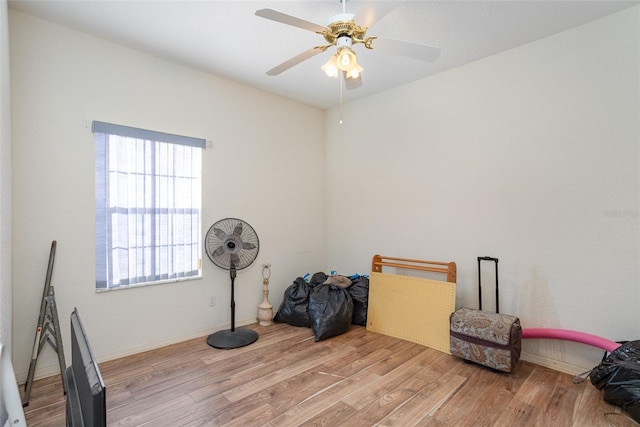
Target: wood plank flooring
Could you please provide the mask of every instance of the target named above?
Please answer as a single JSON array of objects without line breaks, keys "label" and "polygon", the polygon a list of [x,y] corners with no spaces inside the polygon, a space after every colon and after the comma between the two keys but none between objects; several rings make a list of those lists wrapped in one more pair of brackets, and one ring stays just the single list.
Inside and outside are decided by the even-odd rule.
[{"label": "wood plank flooring", "polygon": [[[498,373],[420,345],[368,331],[363,327],[353,326],[348,333],[315,343],[311,330],[282,324],[261,327],[256,324],[247,327],[259,331],[260,337],[254,344],[239,349],[219,350],[208,346],[204,337],[100,364],[100,368],[107,387],[108,426],[359,426],[638,426],[623,410],[603,402],[599,391],[588,382],[573,385],[571,376],[521,361],[512,374]],[[59,375],[34,382],[29,405],[25,410],[29,427],[65,425],[65,402]]]}]

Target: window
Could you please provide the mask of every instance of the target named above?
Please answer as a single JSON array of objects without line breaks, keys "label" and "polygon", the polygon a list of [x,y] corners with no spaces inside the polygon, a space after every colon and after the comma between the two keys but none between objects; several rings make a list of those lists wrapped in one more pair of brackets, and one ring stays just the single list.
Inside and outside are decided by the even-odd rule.
[{"label": "window", "polygon": [[96,290],[104,290],[197,277],[201,277],[201,156],[206,140],[180,136],[94,121],[95,154],[96,278]]}]

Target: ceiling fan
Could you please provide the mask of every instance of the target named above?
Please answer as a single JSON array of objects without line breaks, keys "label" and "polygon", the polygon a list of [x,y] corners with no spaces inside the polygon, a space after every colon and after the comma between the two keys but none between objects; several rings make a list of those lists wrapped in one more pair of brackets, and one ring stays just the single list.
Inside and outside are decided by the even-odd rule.
[{"label": "ceiling fan", "polygon": [[336,52],[321,69],[330,77],[337,77],[341,71],[345,79],[347,89],[354,89],[362,85],[361,74],[363,70],[358,63],[353,46],[357,44],[363,44],[366,48],[378,50],[382,52],[404,56],[426,61],[434,61],[440,54],[440,48],[403,41],[366,35],[368,28],[400,5],[402,2],[368,2],[356,15],[346,13],[346,0],[339,0],[342,4],[343,13],[334,16],[329,19],[327,25],[323,26],[267,8],[255,11],[257,16],[311,31],[323,36],[327,44],[313,47],[299,54],[268,71],[266,75],[275,76],[312,57],[325,51],[332,46],[336,46]]}]

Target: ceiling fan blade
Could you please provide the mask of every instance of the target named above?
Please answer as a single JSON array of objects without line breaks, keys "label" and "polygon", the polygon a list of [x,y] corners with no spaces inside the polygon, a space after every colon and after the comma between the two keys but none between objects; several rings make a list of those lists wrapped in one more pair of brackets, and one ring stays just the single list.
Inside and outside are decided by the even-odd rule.
[{"label": "ceiling fan blade", "polygon": [[380,38],[375,38],[372,43],[372,49],[386,53],[409,57],[426,61],[432,61],[440,56],[441,48],[430,46],[392,39]]},{"label": "ceiling fan blade", "polygon": [[346,72],[343,72],[345,82],[345,86],[347,90],[350,90],[358,88],[362,86],[362,78],[360,74],[357,78],[347,78],[346,76]]},{"label": "ceiling fan blade", "polygon": [[242,223],[238,223],[234,228],[233,234],[237,236],[241,236],[243,228],[243,224]]},{"label": "ceiling fan blade", "polygon": [[265,9],[256,10],[255,15],[278,22],[290,25],[307,30],[318,33],[320,33],[326,30],[326,27],[317,24],[298,18],[282,13],[272,9],[265,8]]},{"label": "ceiling fan blade", "polygon": [[256,247],[256,245],[252,243],[244,242],[242,244],[242,249],[249,250],[255,249]]},{"label": "ceiling fan blade", "polygon": [[267,75],[274,76],[279,74],[300,63],[322,52],[321,48],[314,47],[290,59],[268,71],[267,70]]},{"label": "ceiling fan blade", "polygon": [[369,1],[360,9],[354,17],[354,20],[358,25],[369,28],[389,13],[404,3],[405,2],[379,2]]}]

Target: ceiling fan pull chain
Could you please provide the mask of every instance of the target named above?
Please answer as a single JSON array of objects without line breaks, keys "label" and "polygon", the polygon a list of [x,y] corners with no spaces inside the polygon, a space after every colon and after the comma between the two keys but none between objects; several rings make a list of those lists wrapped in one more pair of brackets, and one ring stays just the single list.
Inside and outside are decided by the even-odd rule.
[{"label": "ceiling fan pull chain", "polygon": [[340,117],[339,124],[342,125],[343,123],[343,118],[342,120],[343,112],[343,83],[345,78],[344,73],[340,73],[342,74],[342,78],[340,80]]}]

